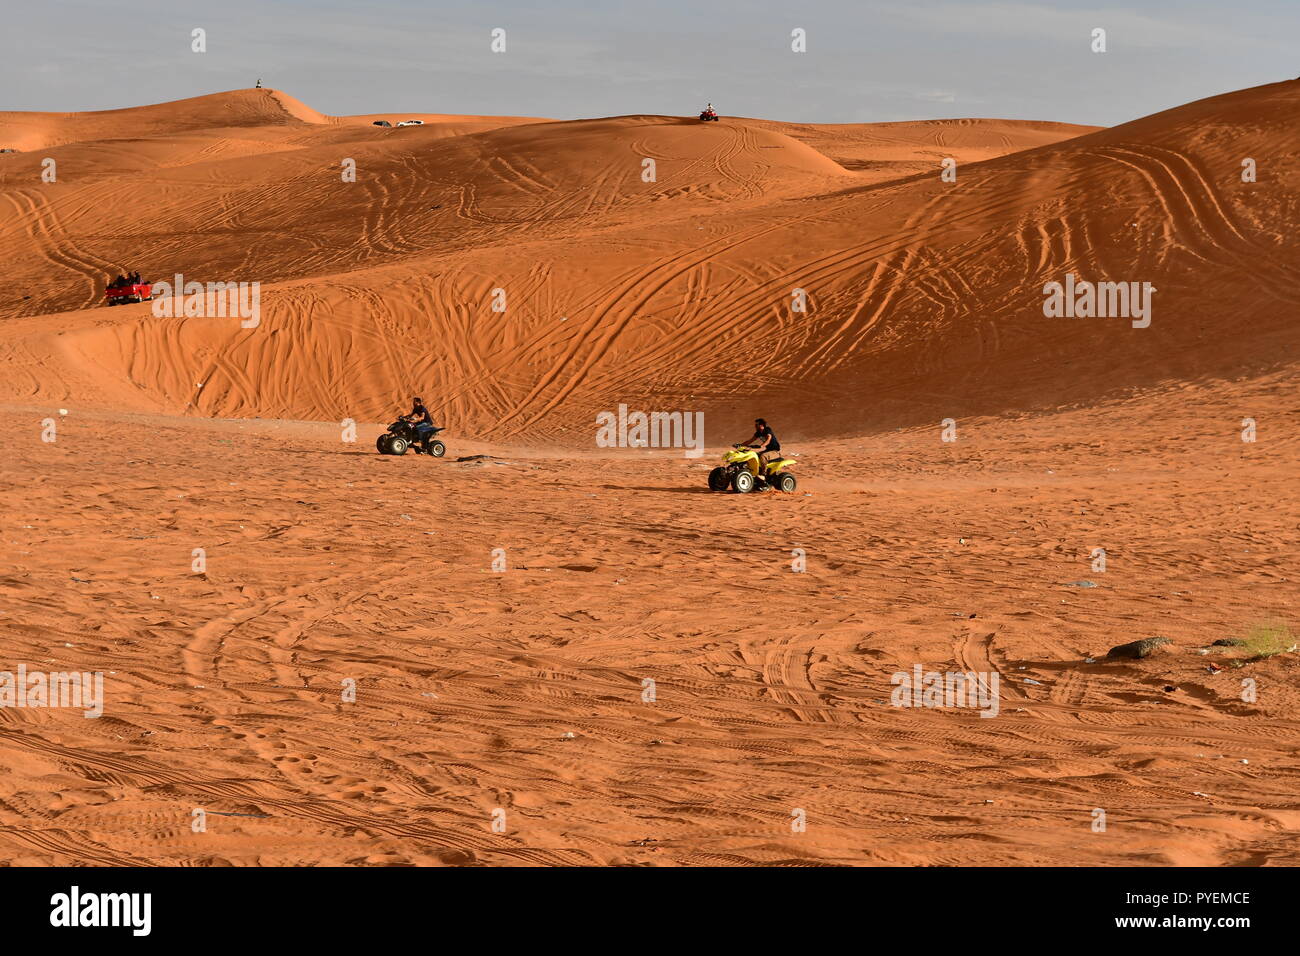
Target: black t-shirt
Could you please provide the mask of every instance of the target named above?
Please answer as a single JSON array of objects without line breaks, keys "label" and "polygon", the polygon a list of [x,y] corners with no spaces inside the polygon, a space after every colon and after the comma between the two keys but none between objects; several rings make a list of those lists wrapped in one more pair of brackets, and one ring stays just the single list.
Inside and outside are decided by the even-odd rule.
[{"label": "black t-shirt", "polygon": [[776,452],[780,450],[780,446],[779,442],[769,426],[763,426],[756,431],[755,441],[765,438],[771,438],[764,451]]}]

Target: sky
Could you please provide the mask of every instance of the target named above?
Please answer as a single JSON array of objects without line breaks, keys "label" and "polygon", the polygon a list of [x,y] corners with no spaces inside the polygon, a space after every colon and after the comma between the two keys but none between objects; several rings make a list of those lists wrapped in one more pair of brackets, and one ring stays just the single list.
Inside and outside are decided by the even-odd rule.
[{"label": "sky", "polygon": [[[1130,4],[1068,0],[656,0],[219,0],[49,0],[5,5],[5,37],[0,42],[0,110],[86,111],[134,106],[253,86],[258,79],[327,114],[411,112],[534,116],[564,119],[629,114],[690,115],[710,101],[724,114],[818,123],[985,117],[1112,125],[1215,94],[1300,76],[1300,0],[1143,0]],[[1106,53],[1092,52],[1094,28],[1106,30]],[[206,53],[190,50],[195,28],[206,31]],[[491,51],[493,29],[505,30],[505,52]],[[806,52],[793,52],[793,30],[805,31]]]}]

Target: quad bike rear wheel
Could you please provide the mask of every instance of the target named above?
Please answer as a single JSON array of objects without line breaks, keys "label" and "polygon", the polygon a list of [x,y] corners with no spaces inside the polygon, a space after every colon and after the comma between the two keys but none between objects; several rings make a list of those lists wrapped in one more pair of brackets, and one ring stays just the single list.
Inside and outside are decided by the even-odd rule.
[{"label": "quad bike rear wheel", "polygon": [[795,476],[789,473],[782,473],[775,479],[775,485],[780,491],[790,493],[794,492],[797,486],[797,482]]},{"label": "quad bike rear wheel", "polygon": [[381,454],[389,454],[388,444],[391,436],[386,433],[379,436],[376,441],[376,445],[377,451]]},{"label": "quad bike rear wheel", "polygon": [[711,491],[724,491],[728,487],[729,481],[726,467],[719,466],[711,470],[708,477],[708,484]]},{"label": "quad bike rear wheel", "polygon": [[426,444],[425,449],[425,453],[434,457],[443,457],[446,452],[446,447],[444,443],[438,440],[434,440]]},{"label": "quad bike rear wheel", "polygon": [[749,493],[755,488],[755,480],[753,475],[747,470],[740,470],[732,477],[731,484],[732,488],[738,493]]}]

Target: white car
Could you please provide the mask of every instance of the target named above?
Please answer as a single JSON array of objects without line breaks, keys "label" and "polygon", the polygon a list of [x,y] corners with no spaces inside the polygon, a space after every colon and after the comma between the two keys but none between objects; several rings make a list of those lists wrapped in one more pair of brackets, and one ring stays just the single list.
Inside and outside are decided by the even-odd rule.
[{"label": "white car", "polygon": [[411,120],[402,121],[397,124],[398,127],[414,126],[423,125],[423,121],[418,119],[409,119]]}]

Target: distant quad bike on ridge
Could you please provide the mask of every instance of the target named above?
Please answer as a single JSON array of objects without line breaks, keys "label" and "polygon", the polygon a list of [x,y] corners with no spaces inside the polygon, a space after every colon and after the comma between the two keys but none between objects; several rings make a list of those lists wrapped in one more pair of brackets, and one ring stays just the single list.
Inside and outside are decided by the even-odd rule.
[{"label": "distant quad bike on ridge", "polygon": [[712,121],[716,122],[721,120],[715,109],[709,107],[700,113],[699,119],[704,122]]},{"label": "distant quad bike on ridge", "polygon": [[742,445],[735,445],[732,450],[724,454],[723,464],[711,470],[708,478],[709,488],[713,491],[724,491],[729,488],[738,493],[748,493],[755,490],[774,489],[789,493],[795,491],[797,486],[796,477],[786,469],[796,464],[795,459],[783,458],[764,463],[760,461],[758,450]]},{"label": "distant quad bike on ridge", "polygon": [[440,440],[436,440],[435,435],[445,428],[435,427],[422,441],[418,436],[415,425],[404,420],[400,419],[388,426],[387,431],[378,437],[376,444],[379,454],[396,455],[404,455],[408,449],[414,449],[417,454],[422,453],[433,457],[442,458],[446,452],[446,445]]}]

